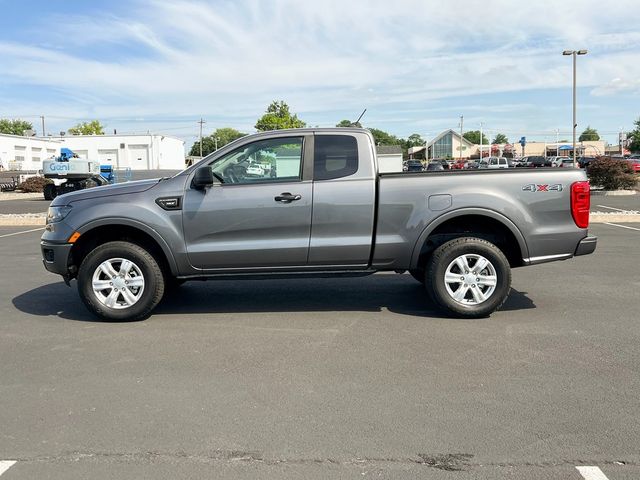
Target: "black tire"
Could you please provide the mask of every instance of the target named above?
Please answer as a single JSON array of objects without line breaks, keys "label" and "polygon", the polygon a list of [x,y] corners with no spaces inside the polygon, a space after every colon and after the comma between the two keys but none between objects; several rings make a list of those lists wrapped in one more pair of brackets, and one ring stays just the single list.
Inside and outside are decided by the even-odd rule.
[{"label": "black tire", "polygon": [[425,283],[425,271],[421,269],[411,269],[413,270],[409,270],[409,273],[415,280],[424,285]]},{"label": "black tire", "polygon": [[[427,282],[426,289],[429,296],[435,304],[450,315],[463,318],[479,318],[488,316],[501,306],[509,294],[511,282],[511,271],[509,263],[502,251],[492,243],[485,240],[473,237],[462,237],[450,241],[442,245],[434,251],[427,263],[426,276]],[[460,258],[465,254],[469,260],[478,262],[480,258],[488,259],[489,264],[476,275],[473,269],[477,263],[465,263],[470,267],[469,271],[458,273],[459,266],[454,264],[455,260]],[[450,274],[460,275],[460,283],[445,282],[445,275],[450,267]],[[459,293],[465,294],[463,299],[457,300],[452,296]],[[491,280],[495,275],[495,286],[486,286]],[[477,301],[476,295],[487,296],[485,300]],[[463,283],[475,281],[482,277],[482,281],[475,283]]]},{"label": "black tire", "polygon": [[50,201],[57,197],[57,189],[56,185],[52,183],[49,183],[44,185],[43,191],[44,199]]},{"label": "black tire", "polygon": [[[151,254],[146,250],[138,245],[123,241],[113,241],[99,246],[89,253],[82,262],[77,277],[79,294],[86,307],[94,314],[102,319],[112,321],[132,321],[146,318],[162,299],[164,292],[165,282],[162,270]],[[133,263],[135,276],[126,276],[122,273],[122,282],[126,278],[133,280],[142,277],[143,287],[136,301],[127,307],[115,308],[106,305],[100,300],[99,295],[106,295],[107,290],[97,294],[93,289],[93,280],[94,274],[104,262],[118,259],[124,259]],[[120,303],[126,303],[126,298],[116,295]],[[121,290],[127,288],[130,293],[131,287],[125,287]],[[106,290],[113,287],[106,286]]]}]

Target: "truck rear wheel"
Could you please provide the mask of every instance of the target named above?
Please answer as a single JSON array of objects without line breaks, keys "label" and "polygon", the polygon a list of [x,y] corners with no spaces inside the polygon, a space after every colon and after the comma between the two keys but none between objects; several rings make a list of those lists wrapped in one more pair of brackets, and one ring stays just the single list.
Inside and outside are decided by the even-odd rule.
[{"label": "truck rear wheel", "polygon": [[57,195],[57,188],[55,184],[52,183],[48,183],[44,185],[43,191],[44,199],[49,201],[54,199]]},{"label": "truck rear wheel", "polygon": [[450,241],[437,248],[427,262],[426,279],[427,279],[426,290],[432,300],[442,309],[455,316],[465,318],[478,318],[488,316],[502,305],[509,293],[511,282],[511,269],[508,261],[500,249],[488,241],[473,237],[462,237]]},{"label": "truck rear wheel", "polygon": [[139,320],[147,317],[164,296],[164,278],[161,268],[151,254],[139,245],[122,241],[114,241],[98,246],[85,257],[78,272],[78,289],[82,300],[89,310],[97,316],[105,320],[116,321]]}]

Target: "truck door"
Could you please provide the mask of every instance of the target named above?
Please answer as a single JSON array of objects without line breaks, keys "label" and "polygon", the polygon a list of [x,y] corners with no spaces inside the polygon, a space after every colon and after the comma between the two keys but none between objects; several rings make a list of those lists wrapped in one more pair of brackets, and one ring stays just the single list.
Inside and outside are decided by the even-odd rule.
[{"label": "truck door", "polygon": [[245,144],[210,163],[213,174],[222,182],[203,191],[186,187],[183,209],[183,230],[189,261],[193,267],[205,270],[236,269],[258,269],[262,267],[304,266],[307,262],[311,224],[312,186],[310,170],[308,181],[303,178],[304,158],[312,156],[304,154],[305,144],[311,145],[311,136],[306,140],[304,136],[287,136],[260,140]]},{"label": "truck door", "polygon": [[344,134],[316,133],[314,137],[314,200],[309,257],[309,265],[314,266],[326,265],[348,268],[366,268],[371,254],[374,223],[376,176],[374,169],[370,139],[364,134],[356,133],[352,135]]}]

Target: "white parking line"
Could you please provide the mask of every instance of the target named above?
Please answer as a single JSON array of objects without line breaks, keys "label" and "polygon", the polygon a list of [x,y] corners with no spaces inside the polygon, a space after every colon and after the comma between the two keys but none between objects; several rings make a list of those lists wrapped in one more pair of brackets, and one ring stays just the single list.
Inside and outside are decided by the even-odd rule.
[{"label": "white parking line", "polygon": [[637,231],[640,231],[640,228],[630,227],[628,226],[611,223],[604,222],[605,225],[608,225],[623,228],[629,229]]},{"label": "white parking line", "polygon": [[598,207],[614,210],[622,212],[626,212],[630,210],[628,210],[612,207],[607,206],[603,205],[595,205]]},{"label": "white parking line", "polygon": [[0,238],[2,238],[16,235],[33,232],[37,231],[42,230],[45,228],[43,227],[39,228],[38,228],[25,231],[16,232],[8,234],[0,235]]},{"label": "white parking line", "polygon": [[585,480],[609,480],[600,469],[599,467],[593,466],[576,466],[576,468]]},{"label": "white parking line", "polygon": [[17,462],[15,461],[0,461],[0,476],[10,468]]}]

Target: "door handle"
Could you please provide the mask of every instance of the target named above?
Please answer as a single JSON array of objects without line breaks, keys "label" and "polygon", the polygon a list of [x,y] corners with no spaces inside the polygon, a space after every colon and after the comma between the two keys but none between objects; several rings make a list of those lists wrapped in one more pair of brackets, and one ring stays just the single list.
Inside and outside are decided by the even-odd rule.
[{"label": "door handle", "polygon": [[292,194],[288,192],[284,192],[279,195],[274,197],[275,202],[286,203],[291,203],[292,201],[296,201],[302,199],[301,195],[297,194]]}]

